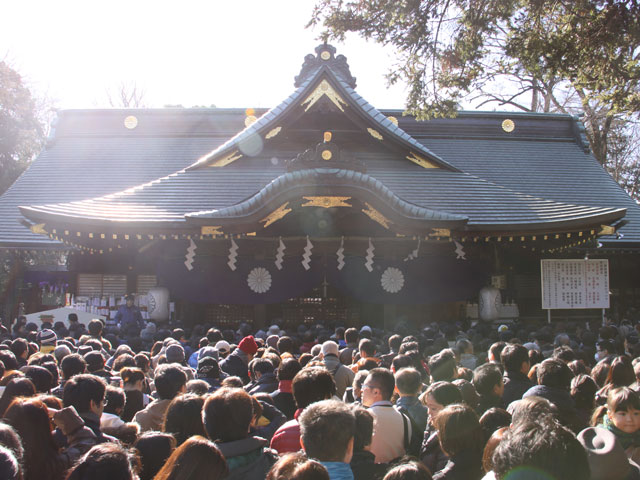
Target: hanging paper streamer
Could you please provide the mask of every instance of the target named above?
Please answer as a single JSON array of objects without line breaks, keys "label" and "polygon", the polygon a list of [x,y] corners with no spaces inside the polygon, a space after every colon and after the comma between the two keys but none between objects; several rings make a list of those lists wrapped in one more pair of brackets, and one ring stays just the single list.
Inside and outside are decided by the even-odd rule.
[{"label": "hanging paper streamer", "polygon": [[238,247],[233,238],[231,238],[231,246],[229,251],[228,262],[227,264],[232,271],[235,271],[237,267],[236,268],[237,258],[238,254],[237,253]]},{"label": "hanging paper streamer", "polygon": [[365,268],[370,272],[372,272],[373,268],[374,248],[370,238],[369,239],[369,246],[367,250],[366,249],[367,255],[365,258],[366,260],[365,264]]},{"label": "hanging paper streamer", "polygon": [[194,239],[190,239],[190,243],[187,249],[184,263],[186,268],[190,271],[193,269],[193,265],[194,261],[195,253],[197,247],[193,240]]},{"label": "hanging paper streamer", "polygon": [[284,257],[285,245],[280,236],[279,241],[279,247],[278,247],[276,256],[275,265],[278,270],[282,270],[282,265]]},{"label": "hanging paper streamer", "polygon": [[406,261],[415,260],[418,256],[420,247],[421,239],[419,236],[418,241],[416,248],[404,259],[405,263]]},{"label": "hanging paper streamer", "polygon": [[466,254],[463,249],[463,247],[458,241],[454,240],[454,242],[456,246],[455,252],[457,256],[456,255],[456,259],[459,259],[466,260]]},{"label": "hanging paper streamer", "polygon": [[307,243],[304,249],[302,264],[305,270],[310,270],[311,253],[313,246],[313,245],[310,241],[308,235],[307,237]]},{"label": "hanging paper streamer", "polygon": [[337,257],[337,268],[338,270],[342,270],[345,265],[344,258],[344,237],[342,237],[341,240],[340,248],[338,249],[336,253]]}]

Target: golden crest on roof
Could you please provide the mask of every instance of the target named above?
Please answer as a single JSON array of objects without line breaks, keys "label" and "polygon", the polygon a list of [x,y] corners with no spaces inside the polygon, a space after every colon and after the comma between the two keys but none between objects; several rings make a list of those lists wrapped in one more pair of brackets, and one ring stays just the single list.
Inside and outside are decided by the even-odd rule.
[{"label": "golden crest on roof", "polygon": [[369,216],[372,220],[376,222],[382,226],[386,229],[389,229],[389,225],[394,222],[392,222],[383,215],[369,204],[370,203],[364,202],[367,208],[362,210],[362,212]]},{"label": "golden crest on roof", "polygon": [[237,150],[233,152],[211,164],[210,167],[222,167],[227,165],[242,157],[242,153],[241,155]]},{"label": "golden crest on roof", "polygon": [[351,199],[351,197],[345,196],[304,196],[303,198],[308,201],[300,206],[305,207],[320,207],[324,208],[343,207],[351,207],[352,205],[346,202]]},{"label": "golden crest on roof", "polygon": [[424,168],[438,168],[440,167],[436,164],[431,162],[419,156],[413,152],[411,152],[406,158],[411,161]]},{"label": "golden crest on roof", "polygon": [[306,112],[319,100],[326,95],[343,113],[344,111],[343,105],[346,106],[348,105],[329,83],[326,79],[323,79],[313,92],[302,102],[301,106],[304,107]]},{"label": "golden crest on roof", "polygon": [[273,223],[282,218],[293,210],[287,207],[289,202],[286,202],[272,212],[266,217],[261,220],[260,219],[260,223],[265,223],[264,228],[266,228]]}]

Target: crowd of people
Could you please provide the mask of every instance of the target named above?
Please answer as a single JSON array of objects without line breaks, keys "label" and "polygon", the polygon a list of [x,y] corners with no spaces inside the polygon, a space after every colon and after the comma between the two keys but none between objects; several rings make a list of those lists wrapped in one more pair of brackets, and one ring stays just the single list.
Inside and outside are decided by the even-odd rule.
[{"label": "crowd of people", "polygon": [[401,324],[392,333],[365,326],[359,329],[320,325],[301,325],[285,331],[276,325],[255,332],[246,324],[235,330],[219,329],[214,325],[197,324],[188,330],[125,319],[125,325],[92,320],[86,328],[71,313],[68,324],[28,324],[20,317],[10,330],[0,327],[0,478],[15,480],[198,480],[203,479],[282,480],[383,480],[578,479],[607,480],[640,479],[640,326],[561,323],[550,325],[511,325],[432,323],[414,331]]}]

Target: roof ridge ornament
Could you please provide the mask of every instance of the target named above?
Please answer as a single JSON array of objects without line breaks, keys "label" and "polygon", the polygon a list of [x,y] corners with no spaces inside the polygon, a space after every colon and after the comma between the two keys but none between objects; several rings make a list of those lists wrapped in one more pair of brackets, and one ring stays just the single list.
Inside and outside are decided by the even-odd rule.
[{"label": "roof ridge ornament", "polygon": [[346,57],[342,54],[335,56],[336,48],[329,44],[323,43],[315,48],[316,55],[310,54],[306,55],[299,75],[295,77],[294,86],[297,88],[301,86],[305,80],[319,68],[326,65],[338,76],[352,88],[355,89],[356,85],[356,78],[352,76],[350,70]]}]

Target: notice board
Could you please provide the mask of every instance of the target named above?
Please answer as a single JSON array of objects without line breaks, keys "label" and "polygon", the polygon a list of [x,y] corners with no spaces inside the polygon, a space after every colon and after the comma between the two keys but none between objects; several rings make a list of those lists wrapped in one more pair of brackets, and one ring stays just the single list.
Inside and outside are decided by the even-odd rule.
[{"label": "notice board", "polygon": [[595,308],[600,309],[609,308],[609,265],[607,259],[578,259],[560,260],[541,260],[542,309],[578,309]]}]

